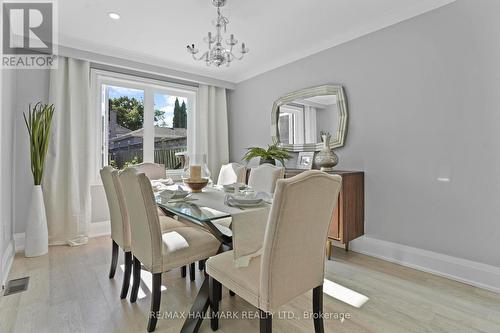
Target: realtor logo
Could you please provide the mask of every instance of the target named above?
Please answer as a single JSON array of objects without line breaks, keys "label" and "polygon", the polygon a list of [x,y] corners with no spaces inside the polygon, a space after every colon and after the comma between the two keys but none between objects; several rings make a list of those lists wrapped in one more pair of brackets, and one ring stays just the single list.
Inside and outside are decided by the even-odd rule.
[{"label": "realtor logo", "polygon": [[9,68],[33,69],[50,68],[55,68],[56,64],[55,49],[57,46],[55,39],[56,35],[55,30],[55,16],[54,3],[50,1],[24,2],[9,1],[3,1],[2,6],[2,27],[3,31],[2,36],[2,68]]}]

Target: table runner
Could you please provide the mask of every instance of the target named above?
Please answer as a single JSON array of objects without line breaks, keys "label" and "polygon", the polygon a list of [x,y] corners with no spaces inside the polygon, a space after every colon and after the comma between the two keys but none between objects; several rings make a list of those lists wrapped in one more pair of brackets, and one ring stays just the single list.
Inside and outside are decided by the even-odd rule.
[{"label": "table runner", "polygon": [[213,209],[231,214],[232,222],[234,263],[236,267],[243,267],[247,266],[252,258],[260,255],[263,245],[264,237],[271,205],[267,204],[252,208],[246,207],[242,210],[234,207],[230,207],[224,204],[224,198],[226,194],[222,191],[214,188],[206,187],[202,193],[193,193],[192,197],[198,200],[192,202],[197,205],[209,207]]}]

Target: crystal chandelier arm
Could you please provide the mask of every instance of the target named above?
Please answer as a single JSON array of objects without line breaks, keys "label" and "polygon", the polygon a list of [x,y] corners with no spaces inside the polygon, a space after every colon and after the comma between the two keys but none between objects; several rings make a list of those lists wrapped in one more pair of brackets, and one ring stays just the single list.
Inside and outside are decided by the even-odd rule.
[{"label": "crystal chandelier arm", "polygon": [[195,55],[196,54],[192,54],[193,59],[197,61],[204,60],[206,60],[208,53],[208,51],[204,52],[198,59]]},{"label": "crystal chandelier arm", "polygon": [[232,57],[238,60],[242,60],[243,59],[245,54],[249,52],[250,50],[247,48],[245,43],[242,43],[241,45],[240,56],[236,56],[233,52],[233,47],[231,46],[230,52],[229,52]]}]

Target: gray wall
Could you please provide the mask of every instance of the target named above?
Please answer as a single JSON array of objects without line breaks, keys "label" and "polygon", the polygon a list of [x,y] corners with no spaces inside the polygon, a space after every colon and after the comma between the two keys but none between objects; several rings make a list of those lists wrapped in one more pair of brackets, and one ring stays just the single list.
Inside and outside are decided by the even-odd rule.
[{"label": "gray wall", "polygon": [[13,70],[1,70],[0,78],[1,82],[0,99],[0,155],[1,159],[0,168],[0,285],[4,282],[4,278],[8,272],[6,265],[13,253],[7,247],[12,246],[13,234],[13,208],[12,191],[13,183],[12,178],[14,134],[13,128],[15,107],[16,103],[15,94],[17,75],[17,71]]},{"label": "gray wall", "polygon": [[49,75],[49,70],[18,70],[17,89],[14,93],[17,100],[17,107],[14,115],[15,127],[14,179],[15,185],[13,190],[14,198],[14,209],[15,233],[22,233],[25,231],[26,221],[28,217],[28,205],[31,199],[31,194],[33,186],[33,179],[30,167],[29,140],[22,113],[27,111],[30,103],[35,103],[39,102],[48,103]]},{"label": "gray wall", "polygon": [[[270,140],[270,114],[273,101],[285,93],[302,88],[329,83],[341,83],[346,89],[350,111],[349,130],[346,147],[337,151],[341,161],[339,168],[366,171],[366,233],[377,238],[489,264],[500,266],[498,247],[500,236],[500,172],[500,87],[500,19],[500,0],[459,0],[450,5],[314,55],[240,83],[229,95],[230,154],[232,160],[240,160],[247,146],[268,144]],[[438,182],[439,177],[451,177],[451,182]]]}]

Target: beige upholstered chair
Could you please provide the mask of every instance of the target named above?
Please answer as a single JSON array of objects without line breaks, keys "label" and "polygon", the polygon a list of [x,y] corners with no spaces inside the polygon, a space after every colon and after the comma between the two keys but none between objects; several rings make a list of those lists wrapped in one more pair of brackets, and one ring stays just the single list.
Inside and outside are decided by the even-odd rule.
[{"label": "beige upholstered chair", "polygon": [[123,299],[127,296],[130,281],[130,277],[132,265],[132,259],[130,241],[130,232],[128,219],[128,215],[123,198],[122,188],[118,178],[118,171],[109,166],[105,166],[100,172],[102,181],[104,187],[109,209],[111,224],[112,252],[112,257],[109,278],[113,278],[115,274],[118,258],[118,253],[119,247],[124,251],[125,267],[124,275],[120,297]]},{"label": "beige upholstered chair", "polygon": [[[111,226],[112,250],[112,257],[109,278],[113,278],[115,274],[118,260],[118,251],[120,247],[124,251],[125,265],[124,276],[120,298],[125,298],[128,292],[129,285],[132,266],[131,241],[128,213],[120,180],[119,179],[119,171],[109,166],[105,166],[100,172],[108,204]],[[162,231],[177,227],[184,226],[181,222],[175,220],[168,217],[161,217],[160,222]]]},{"label": "beige upholstered chair", "polygon": [[144,163],[139,164],[132,166],[135,168],[146,175],[150,180],[162,179],[166,178],[166,169],[164,165],[163,164],[151,163],[146,162]]},{"label": "beige upholstered chair", "polygon": [[[199,228],[184,226],[175,228],[162,232],[156,204],[150,181],[145,175],[134,168],[128,168],[119,175],[124,191],[124,195],[129,214],[131,237],[131,247],[133,255],[134,281],[131,293],[131,303],[136,301],[140,281],[141,263],[153,276],[153,283],[151,305],[151,314],[158,313],[160,306],[162,273],[198,260],[203,260],[217,253],[221,243],[211,234]],[[150,315],[148,326],[149,333],[155,329],[157,320],[156,315]]]},{"label": "beige upholstered chair", "polygon": [[217,182],[218,185],[227,185],[237,183],[246,183],[246,166],[236,163],[230,163],[228,164],[222,165]]},{"label": "beige upholstered chair", "polygon": [[[278,181],[263,244],[263,254],[259,257],[252,259],[248,267],[236,268],[233,263],[233,251],[224,252],[207,260],[206,269],[212,286],[210,303],[213,311],[211,322],[213,331],[218,328],[217,315],[221,298],[221,284],[232,290],[261,311],[261,333],[270,333],[272,329],[272,313],[279,307],[313,288],[313,311],[318,316],[322,311],[322,288],[324,276],[325,245],[327,238],[327,234],[341,185],[341,176],[331,175],[318,171],[307,171],[292,178]],[[323,332],[323,322],[320,315],[314,322],[315,332]]]},{"label": "beige upholstered chair", "polygon": [[248,185],[255,190],[262,191],[270,193],[274,193],[275,188],[277,180],[284,178],[284,173],[285,169],[282,167],[275,166],[267,163],[251,169],[248,182]]},{"label": "beige upholstered chair", "polygon": [[[153,180],[162,179],[166,178],[166,167],[162,164],[153,163],[147,162],[131,166],[140,172],[144,173],[149,180]],[[190,280],[193,281],[195,280],[195,264],[194,262],[189,265],[190,275]],[[181,276],[186,277],[187,268],[184,265],[181,269]],[[183,223],[189,226],[195,226],[190,222],[185,220],[179,219]],[[200,260],[199,265],[199,269],[202,270],[204,269],[204,262]],[[158,206],[158,214],[161,216],[165,216],[165,214]],[[175,218],[178,219],[178,217]]]}]

